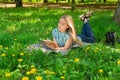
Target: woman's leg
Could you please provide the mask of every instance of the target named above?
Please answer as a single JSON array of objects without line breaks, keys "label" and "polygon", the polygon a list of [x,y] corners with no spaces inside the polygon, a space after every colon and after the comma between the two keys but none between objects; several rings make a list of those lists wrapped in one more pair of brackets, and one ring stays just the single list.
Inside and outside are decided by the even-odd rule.
[{"label": "woman's leg", "polygon": [[89,24],[89,22],[88,24],[87,22],[83,24],[82,31],[80,35],[78,33],[79,38],[80,36],[83,42],[94,43],[95,42],[95,38],[91,28]]},{"label": "woman's leg", "polygon": [[94,35],[92,30],[89,24],[90,23],[85,23],[83,24],[84,30],[85,34],[84,32],[85,36],[89,37],[94,38]]},{"label": "woman's leg", "polygon": [[95,42],[95,38],[88,37],[84,35],[80,34],[77,34],[77,36],[79,36],[82,40],[82,42],[93,43]]}]

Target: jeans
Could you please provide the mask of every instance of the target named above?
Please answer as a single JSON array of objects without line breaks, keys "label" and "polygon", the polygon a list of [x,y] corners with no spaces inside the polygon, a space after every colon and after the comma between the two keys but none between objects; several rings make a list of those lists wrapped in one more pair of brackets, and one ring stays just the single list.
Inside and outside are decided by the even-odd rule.
[{"label": "jeans", "polygon": [[92,43],[96,42],[95,41],[95,38],[91,28],[89,24],[90,23],[84,23],[82,29],[81,34],[77,34],[77,36],[81,38],[83,42]]}]

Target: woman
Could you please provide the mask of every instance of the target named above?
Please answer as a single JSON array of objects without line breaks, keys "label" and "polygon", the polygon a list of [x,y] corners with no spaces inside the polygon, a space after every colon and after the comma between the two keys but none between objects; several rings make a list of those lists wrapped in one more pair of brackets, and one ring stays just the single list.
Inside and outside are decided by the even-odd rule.
[{"label": "woman", "polygon": [[53,30],[52,31],[53,41],[45,40],[43,41],[44,45],[45,45],[49,48],[55,50],[67,50],[71,47],[73,43],[78,43],[76,44],[82,45],[82,43],[80,39],[80,37],[79,39],[76,35],[76,32],[74,28],[74,23],[72,17],[68,15],[65,15],[60,18],[58,23],[58,27]]}]

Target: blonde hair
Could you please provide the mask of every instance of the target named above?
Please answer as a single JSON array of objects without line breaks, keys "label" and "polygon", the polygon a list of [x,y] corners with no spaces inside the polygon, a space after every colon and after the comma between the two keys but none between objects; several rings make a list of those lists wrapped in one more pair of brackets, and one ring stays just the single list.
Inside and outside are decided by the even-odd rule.
[{"label": "blonde hair", "polygon": [[76,32],[74,26],[73,18],[69,15],[65,15],[60,18],[64,18],[66,21],[69,27],[69,31],[71,36],[74,42],[75,41],[77,44],[82,45],[82,42],[78,40],[77,35],[76,37]]}]

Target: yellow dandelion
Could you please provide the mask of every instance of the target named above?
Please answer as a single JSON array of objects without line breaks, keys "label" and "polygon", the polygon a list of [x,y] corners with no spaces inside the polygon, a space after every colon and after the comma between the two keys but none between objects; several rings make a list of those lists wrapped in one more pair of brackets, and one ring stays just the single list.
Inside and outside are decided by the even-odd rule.
[{"label": "yellow dandelion", "polygon": [[26,74],[29,75],[32,73],[29,71],[27,71]]},{"label": "yellow dandelion", "polygon": [[49,70],[45,70],[45,74],[49,74],[50,71]]},{"label": "yellow dandelion", "polygon": [[7,77],[10,77],[10,73],[5,73],[6,78]]},{"label": "yellow dandelion", "polygon": [[7,55],[4,53],[2,53],[1,56],[4,57]]},{"label": "yellow dandelion", "polygon": [[79,58],[77,58],[73,61],[78,62],[79,62]]},{"label": "yellow dandelion", "polygon": [[99,73],[102,73],[103,71],[103,69],[99,69]]},{"label": "yellow dandelion", "polygon": [[5,47],[6,50],[8,50],[8,47]]},{"label": "yellow dandelion", "polygon": [[91,48],[89,47],[85,48],[88,50]]},{"label": "yellow dandelion", "polygon": [[65,77],[63,76],[59,77],[62,79],[65,79]]},{"label": "yellow dandelion", "polygon": [[119,61],[118,59],[117,64],[120,64],[120,60]]},{"label": "yellow dandelion", "polygon": [[0,44],[0,48],[3,48],[2,44],[1,46]]},{"label": "yellow dandelion", "polygon": [[55,74],[55,72],[53,71],[51,71],[50,74]]},{"label": "yellow dandelion", "polygon": [[22,62],[24,60],[22,59],[18,59],[18,62]]},{"label": "yellow dandelion", "polygon": [[35,74],[37,70],[38,69],[35,68],[31,69],[30,73],[34,74],[34,72]]},{"label": "yellow dandelion", "polygon": [[35,68],[35,66],[33,65],[29,66],[32,68]]},{"label": "yellow dandelion", "polygon": [[25,54],[23,52],[19,54],[22,56]]},{"label": "yellow dandelion", "polygon": [[27,48],[28,49],[30,49],[29,45]]},{"label": "yellow dandelion", "polygon": [[16,54],[12,54],[13,58],[15,55]]},{"label": "yellow dandelion", "polygon": [[23,77],[22,80],[29,80],[29,77]]},{"label": "yellow dandelion", "polygon": [[42,80],[42,77],[41,76],[37,76],[36,79],[37,80]]}]

